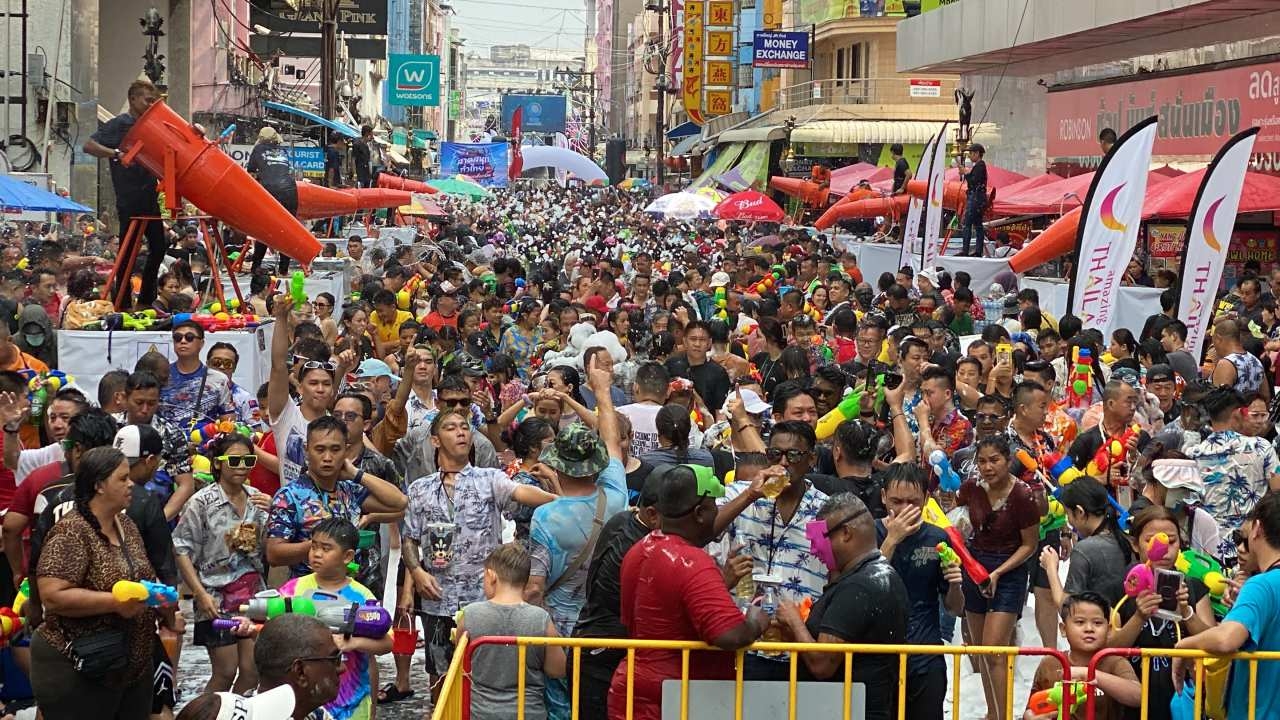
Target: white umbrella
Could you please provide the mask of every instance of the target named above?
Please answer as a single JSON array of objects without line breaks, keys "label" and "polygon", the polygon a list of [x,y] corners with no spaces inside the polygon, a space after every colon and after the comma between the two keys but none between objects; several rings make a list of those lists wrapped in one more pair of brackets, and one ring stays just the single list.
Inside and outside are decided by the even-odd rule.
[{"label": "white umbrella", "polygon": [[716,202],[707,196],[684,192],[678,192],[661,196],[645,208],[644,212],[660,215],[668,219],[687,220],[702,218],[710,218]]}]

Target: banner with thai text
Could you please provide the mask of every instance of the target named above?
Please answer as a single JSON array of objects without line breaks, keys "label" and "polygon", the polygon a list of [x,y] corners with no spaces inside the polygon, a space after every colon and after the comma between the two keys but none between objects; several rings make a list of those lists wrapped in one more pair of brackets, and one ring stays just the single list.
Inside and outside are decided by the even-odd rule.
[{"label": "banner with thai text", "polygon": [[1126,131],[1103,160],[1084,202],[1077,237],[1078,254],[1068,295],[1068,309],[1080,318],[1085,328],[1096,328],[1108,337],[1116,317],[1116,303],[1123,273],[1136,247],[1152,149],[1158,129],[1157,118],[1153,116]]},{"label": "banner with thai text", "polygon": [[507,143],[478,143],[474,144],[443,142],[440,147],[440,177],[449,178],[459,174],[465,175],[485,187],[506,187],[508,183],[509,149]]},{"label": "banner with thai text", "polygon": [[1207,170],[1198,192],[1188,221],[1178,316],[1186,323],[1188,333],[1185,347],[1194,357],[1199,357],[1210,319],[1214,316],[1216,295],[1226,259],[1250,157],[1259,128],[1253,127],[1239,133],[1221,149]]}]

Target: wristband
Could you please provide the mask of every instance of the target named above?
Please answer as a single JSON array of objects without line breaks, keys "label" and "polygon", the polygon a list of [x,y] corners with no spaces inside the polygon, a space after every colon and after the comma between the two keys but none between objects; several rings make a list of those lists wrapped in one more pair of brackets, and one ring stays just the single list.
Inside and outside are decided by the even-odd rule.
[{"label": "wristband", "polygon": [[364,477],[365,473],[362,469],[358,469],[356,474],[353,476],[352,481],[357,484],[361,484]]},{"label": "wristband", "polygon": [[20,430],[21,426],[20,424],[15,426],[4,425],[3,429],[6,434],[18,434]]}]

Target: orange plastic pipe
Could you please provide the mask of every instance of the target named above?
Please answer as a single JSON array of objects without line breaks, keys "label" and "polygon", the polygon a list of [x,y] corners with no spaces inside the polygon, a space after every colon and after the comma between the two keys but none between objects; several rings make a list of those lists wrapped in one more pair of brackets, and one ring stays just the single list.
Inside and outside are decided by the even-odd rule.
[{"label": "orange plastic pipe", "polygon": [[1033,240],[1008,259],[1013,272],[1024,273],[1044,263],[1057,258],[1071,251],[1075,245],[1082,208],[1078,207],[1064,215]]},{"label": "orange plastic pipe", "polygon": [[322,247],[315,237],[238,164],[162,101],[157,101],[139,117],[121,144],[126,164],[139,163],[205,212],[305,265],[319,254]]},{"label": "orange plastic pipe", "polygon": [[377,179],[377,187],[429,194],[436,194],[438,190],[424,182],[409,179],[385,173],[380,173]]},{"label": "orange plastic pipe", "polygon": [[[956,213],[964,208],[967,196],[967,187],[963,182],[949,181],[944,183],[943,198],[943,207]],[[925,180],[912,180],[907,183],[906,192],[910,195],[917,198],[924,199],[927,193],[927,186]]]},{"label": "orange plastic pipe", "polygon": [[394,207],[410,204],[412,200],[412,192],[377,188],[356,188],[340,190],[329,188],[306,182],[299,182],[297,186],[298,198],[297,218],[309,220],[347,215],[371,209]]},{"label": "orange plastic pipe", "polygon": [[838,221],[853,218],[872,218],[882,216],[900,216],[906,212],[910,199],[909,195],[899,195],[888,197],[875,197],[836,205],[828,209],[814,224],[816,229],[824,230],[832,226]]}]

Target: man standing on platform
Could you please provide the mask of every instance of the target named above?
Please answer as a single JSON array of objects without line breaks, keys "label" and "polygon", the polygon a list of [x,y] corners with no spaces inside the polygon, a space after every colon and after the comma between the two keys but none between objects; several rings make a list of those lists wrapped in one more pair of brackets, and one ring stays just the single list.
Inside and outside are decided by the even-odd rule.
[{"label": "man standing on platform", "polygon": [[[119,147],[139,116],[160,98],[157,88],[148,80],[136,80],[128,88],[128,111],[106,122],[84,145],[85,152],[96,157],[109,160],[113,187],[115,192],[117,214],[120,220],[119,231],[122,239],[128,231],[131,220],[135,217],[155,216],[159,214],[157,180],[146,168],[136,162],[126,167],[122,162],[124,151]],[[169,244],[161,222],[148,222],[146,226],[147,252],[138,304],[142,307],[150,307],[156,298],[159,270]]]}]

